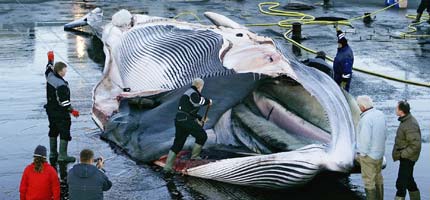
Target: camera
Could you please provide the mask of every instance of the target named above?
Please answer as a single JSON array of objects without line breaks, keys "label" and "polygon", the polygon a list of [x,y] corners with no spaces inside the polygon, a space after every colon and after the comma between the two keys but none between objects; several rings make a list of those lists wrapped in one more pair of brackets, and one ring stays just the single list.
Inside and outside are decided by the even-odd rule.
[{"label": "camera", "polygon": [[102,159],[103,158],[99,157],[97,159],[96,157],[93,161],[95,162],[93,163],[96,163],[102,160]]}]

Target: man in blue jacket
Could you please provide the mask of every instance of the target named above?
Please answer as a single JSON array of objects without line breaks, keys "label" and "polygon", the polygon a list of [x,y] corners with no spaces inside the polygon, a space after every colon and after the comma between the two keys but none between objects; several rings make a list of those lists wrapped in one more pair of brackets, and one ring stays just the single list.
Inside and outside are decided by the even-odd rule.
[{"label": "man in blue jacket", "polygon": [[76,165],[69,171],[67,179],[68,184],[69,188],[69,196],[70,200],[103,200],[103,191],[107,191],[112,187],[112,183],[105,174],[103,168],[104,162],[103,158],[97,159],[97,163],[95,167],[93,164],[94,160],[94,152],[88,149],[83,149],[80,154],[80,162],[82,163]]},{"label": "man in blue jacket", "polygon": [[357,103],[361,111],[360,120],[357,129],[357,146],[358,160],[360,164],[362,177],[365,187],[366,199],[371,200],[382,200],[384,196],[383,182],[383,178],[381,173],[384,153],[385,153],[386,131],[386,122],[384,114],[380,111],[373,107],[373,100],[368,96],[357,96]]},{"label": "man in blue jacket", "polygon": [[346,34],[341,31],[337,31],[338,41],[338,50],[335,58],[333,63],[334,77],[335,82],[342,88],[348,92],[349,92],[350,85],[352,76],[352,71],[354,59],[353,52],[351,48],[349,46],[346,37],[345,39],[345,35]]}]

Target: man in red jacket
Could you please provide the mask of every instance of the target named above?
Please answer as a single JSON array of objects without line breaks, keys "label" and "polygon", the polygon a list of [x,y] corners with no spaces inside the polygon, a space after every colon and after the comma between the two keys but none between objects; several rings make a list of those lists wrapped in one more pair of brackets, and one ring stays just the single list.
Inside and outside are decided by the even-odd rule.
[{"label": "man in red jacket", "polygon": [[20,188],[20,200],[60,200],[60,187],[59,183],[58,176],[54,168],[46,162],[47,149],[43,146],[39,145],[35,150],[34,155],[34,162],[26,167],[23,174],[21,181]]}]

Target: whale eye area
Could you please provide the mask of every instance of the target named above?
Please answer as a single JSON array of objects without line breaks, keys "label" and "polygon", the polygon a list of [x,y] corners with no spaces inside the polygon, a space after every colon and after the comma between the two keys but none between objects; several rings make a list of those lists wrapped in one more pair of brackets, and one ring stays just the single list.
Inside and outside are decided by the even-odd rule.
[{"label": "whale eye area", "polygon": [[238,33],[237,32],[236,37],[243,37],[243,34],[242,33]]},{"label": "whale eye area", "polygon": [[274,62],[274,58],[270,55],[266,55],[265,58],[266,59],[271,63]]}]

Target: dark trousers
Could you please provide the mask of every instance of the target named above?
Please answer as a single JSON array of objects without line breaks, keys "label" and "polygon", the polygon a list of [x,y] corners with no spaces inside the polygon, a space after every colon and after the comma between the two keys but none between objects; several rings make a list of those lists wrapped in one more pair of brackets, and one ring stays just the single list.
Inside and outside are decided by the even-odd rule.
[{"label": "dark trousers", "polygon": [[421,13],[425,12],[423,11],[427,9],[427,12],[430,13],[430,0],[421,0],[421,2],[417,10],[417,13],[423,14]]},{"label": "dark trousers", "polygon": [[62,140],[71,141],[72,138],[70,132],[71,122],[71,118],[66,116],[60,116],[50,113],[52,112],[47,111],[49,123],[49,134],[48,132],[49,137],[58,137],[60,134],[60,139]]},{"label": "dark trousers", "polygon": [[406,189],[410,192],[416,191],[418,190],[417,186],[413,177],[413,170],[415,163],[416,162],[406,159],[400,159],[400,164],[397,181],[396,182],[396,187],[397,191],[396,196],[401,197],[405,197],[406,195]]},{"label": "dark trousers", "polygon": [[201,125],[197,123],[198,122],[194,119],[190,119],[189,116],[187,120],[187,118],[178,120],[177,118],[175,121],[175,126],[176,130],[174,142],[172,148],[171,146],[171,150],[177,154],[181,151],[186,141],[187,137],[191,134],[196,139],[196,143],[203,146],[207,139],[207,135],[205,131]]},{"label": "dark trousers", "polygon": [[342,74],[335,74],[334,79],[337,84],[341,87],[343,86],[341,84],[343,81],[347,83],[346,84],[344,88],[343,89],[348,92],[349,92],[351,80],[352,80],[352,77],[348,79],[344,80],[346,79],[342,79]]}]

